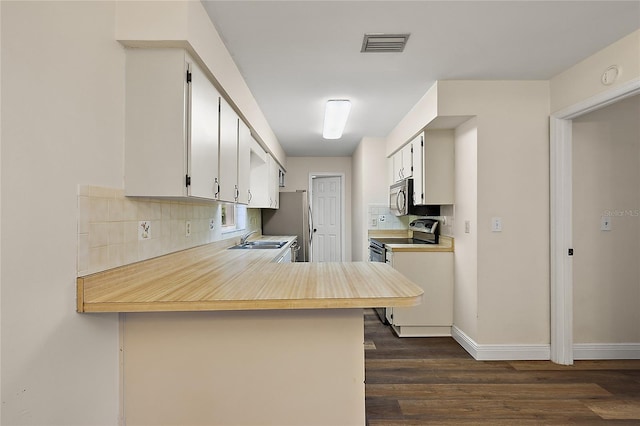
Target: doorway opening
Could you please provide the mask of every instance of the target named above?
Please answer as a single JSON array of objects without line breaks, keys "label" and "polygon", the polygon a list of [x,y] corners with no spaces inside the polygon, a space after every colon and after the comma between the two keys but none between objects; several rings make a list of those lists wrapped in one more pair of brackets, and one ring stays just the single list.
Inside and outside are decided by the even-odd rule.
[{"label": "doorway opening", "polygon": [[551,133],[550,137],[551,229],[551,354],[551,360],[559,364],[572,365],[574,360],[573,315],[574,317],[573,300],[573,183],[572,147],[573,137],[572,132],[574,119],[640,93],[640,78],[627,83],[552,114],[550,120]]}]

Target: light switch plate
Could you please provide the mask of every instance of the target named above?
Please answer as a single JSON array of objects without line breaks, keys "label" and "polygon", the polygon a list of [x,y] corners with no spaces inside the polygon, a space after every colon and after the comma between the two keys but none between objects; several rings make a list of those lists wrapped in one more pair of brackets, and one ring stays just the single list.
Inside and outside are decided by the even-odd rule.
[{"label": "light switch plate", "polygon": [[601,223],[600,230],[603,231],[611,231],[612,229],[611,217],[607,216],[602,216],[601,219]]},{"label": "light switch plate", "polygon": [[467,220],[464,222],[465,228],[465,233],[470,233],[470,222],[471,221]]},{"label": "light switch plate", "polygon": [[493,217],[491,220],[491,226],[492,232],[501,232],[502,230],[502,218],[500,217]]},{"label": "light switch plate", "polygon": [[185,235],[186,237],[190,237],[191,235],[191,223],[190,221],[186,221],[185,224]]}]

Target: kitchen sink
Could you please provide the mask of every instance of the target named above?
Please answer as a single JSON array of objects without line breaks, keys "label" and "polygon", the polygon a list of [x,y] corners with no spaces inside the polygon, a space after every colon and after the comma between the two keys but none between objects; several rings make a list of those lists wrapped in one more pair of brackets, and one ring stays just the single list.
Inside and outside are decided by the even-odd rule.
[{"label": "kitchen sink", "polygon": [[287,244],[287,241],[267,241],[261,240],[263,241],[249,241],[244,244],[231,247],[229,249],[278,249],[282,247]]}]

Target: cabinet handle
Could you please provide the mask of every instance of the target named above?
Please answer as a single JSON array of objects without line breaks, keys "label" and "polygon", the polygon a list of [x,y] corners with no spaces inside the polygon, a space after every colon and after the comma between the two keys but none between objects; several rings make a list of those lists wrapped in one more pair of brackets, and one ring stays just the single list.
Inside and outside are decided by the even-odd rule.
[{"label": "cabinet handle", "polygon": [[234,199],[237,203],[239,196],[239,189],[237,185],[235,185],[235,192]]},{"label": "cabinet handle", "polygon": [[249,188],[248,193],[248,203],[250,203],[252,198],[252,195]]},{"label": "cabinet handle", "polygon": [[218,179],[219,178],[215,178],[214,182],[217,188],[215,194],[214,192],[214,197],[217,198],[219,197],[220,191],[220,185]]}]

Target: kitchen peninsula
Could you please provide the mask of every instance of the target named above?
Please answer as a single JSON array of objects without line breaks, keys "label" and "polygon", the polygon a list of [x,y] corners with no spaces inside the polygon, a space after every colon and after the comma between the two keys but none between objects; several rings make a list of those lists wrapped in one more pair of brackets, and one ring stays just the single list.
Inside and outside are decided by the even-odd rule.
[{"label": "kitchen peninsula", "polygon": [[412,306],[420,303],[422,290],[394,269],[382,263],[272,263],[293,241],[292,237],[268,237],[289,242],[280,250],[227,250],[235,241],[225,240],[78,278],[78,312],[121,312],[121,417],[128,424],[201,424],[216,425],[249,424],[361,425],[365,423],[364,388],[363,308],[379,306]]}]

